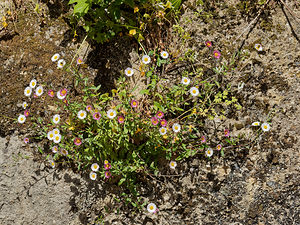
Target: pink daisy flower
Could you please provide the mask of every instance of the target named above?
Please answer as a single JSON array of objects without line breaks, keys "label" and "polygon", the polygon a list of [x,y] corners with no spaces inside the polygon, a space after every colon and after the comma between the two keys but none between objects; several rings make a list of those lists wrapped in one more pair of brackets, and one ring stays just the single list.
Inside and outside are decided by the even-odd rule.
[{"label": "pink daisy flower", "polygon": [[63,104],[64,102],[67,107],[68,105],[68,100],[67,99],[63,99]]},{"label": "pink daisy flower", "polygon": [[156,126],[158,123],[158,119],[156,117],[152,117],[151,120],[152,124]]},{"label": "pink daisy flower", "polygon": [[101,114],[98,112],[97,112],[93,114],[93,118],[96,120],[99,120],[101,118]]},{"label": "pink daisy flower", "polygon": [[111,164],[109,163],[105,164],[104,165],[104,169],[107,170],[111,169]]},{"label": "pink daisy flower", "polygon": [[213,54],[216,59],[219,59],[221,55],[221,54],[218,50],[214,50]]},{"label": "pink daisy flower", "polygon": [[164,114],[163,112],[159,111],[158,111],[156,115],[156,117],[160,119],[163,118]]},{"label": "pink daisy flower", "polygon": [[24,138],[24,143],[27,143],[25,144],[29,143],[29,138],[25,137],[27,138]]},{"label": "pink daisy flower", "polygon": [[24,113],[25,117],[28,117],[30,113],[29,110],[25,110]]},{"label": "pink daisy flower", "polygon": [[166,127],[167,125],[167,121],[164,119],[163,118],[160,122],[160,123],[162,127]]},{"label": "pink daisy flower", "polygon": [[208,48],[212,47],[212,45],[211,41],[206,41],[205,44]]},{"label": "pink daisy flower", "polygon": [[60,95],[63,97],[67,95],[67,89],[65,88],[61,90],[60,91]]},{"label": "pink daisy flower", "polygon": [[222,145],[220,144],[218,144],[216,148],[217,148],[218,152],[219,151],[222,149]]},{"label": "pink daisy flower", "polygon": [[206,138],[207,137],[203,136],[201,138],[201,143],[205,143],[206,142]]},{"label": "pink daisy flower", "polygon": [[118,119],[118,121],[120,124],[124,123],[124,117],[123,116],[119,116]]},{"label": "pink daisy flower", "polygon": [[91,105],[87,105],[86,107],[86,111],[90,112],[92,110],[92,106]]},{"label": "pink daisy flower", "polygon": [[74,140],[74,144],[78,146],[82,144],[82,142],[80,138],[76,137]]},{"label": "pink daisy flower", "polygon": [[225,137],[227,137],[231,134],[230,133],[229,129],[225,129],[224,132]]},{"label": "pink daisy flower", "polygon": [[79,57],[77,59],[77,65],[79,65],[84,63],[82,59]]},{"label": "pink daisy flower", "polygon": [[109,171],[105,171],[105,178],[109,179],[111,176],[111,172]]},{"label": "pink daisy flower", "polygon": [[48,94],[50,97],[54,97],[55,94],[53,90],[51,88],[48,92]]},{"label": "pink daisy flower", "polygon": [[136,108],[138,106],[138,102],[136,100],[132,100],[131,103],[131,107]]}]

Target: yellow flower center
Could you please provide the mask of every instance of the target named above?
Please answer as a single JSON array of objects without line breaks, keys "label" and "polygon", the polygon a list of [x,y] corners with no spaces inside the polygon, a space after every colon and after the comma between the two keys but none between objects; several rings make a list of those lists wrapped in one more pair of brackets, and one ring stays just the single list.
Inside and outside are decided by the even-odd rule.
[{"label": "yellow flower center", "polygon": [[25,119],[22,117],[19,119],[22,121]]},{"label": "yellow flower center", "polygon": [[211,153],[208,149],[207,154],[209,155]]},{"label": "yellow flower center", "polygon": [[175,130],[178,130],[178,126],[175,126]]},{"label": "yellow flower center", "polygon": [[147,56],[146,58],[145,56],[144,61],[147,62],[148,60]]},{"label": "yellow flower center", "polygon": [[121,121],[125,120],[121,117],[119,119],[119,121],[123,122]]},{"label": "yellow flower center", "polygon": [[153,208],[155,207],[151,205],[149,208],[151,210],[155,209]]},{"label": "yellow flower center", "polygon": [[51,132],[49,136],[50,136],[51,139],[53,136],[53,134]]},{"label": "yellow flower center", "polygon": [[171,166],[174,167],[174,162],[173,163],[172,161]]},{"label": "yellow flower center", "polygon": [[95,178],[95,174],[92,174],[92,178]]},{"label": "yellow flower center", "polygon": [[31,93],[30,92],[29,88],[27,91],[27,94]]},{"label": "yellow flower center", "polygon": [[217,57],[218,55],[218,53],[213,54]]},{"label": "yellow flower center", "polygon": [[84,113],[81,113],[80,116],[83,117],[84,115]]},{"label": "yellow flower center", "polygon": [[163,134],[165,131],[165,129],[160,130],[162,131]]},{"label": "yellow flower center", "polygon": [[58,117],[57,118],[56,116],[55,121],[58,121]]},{"label": "yellow flower center", "polygon": [[35,82],[32,82],[32,86],[35,86]]},{"label": "yellow flower center", "polygon": [[38,91],[38,93],[41,93],[42,92],[40,88]]},{"label": "yellow flower center", "polygon": [[97,169],[97,165],[94,165],[94,168]]},{"label": "yellow flower center", "polygon": [[196,94],[196,90],[191,91],[194,93],[192,94]]},{"label": "yellow flower center", "polygon": [[133,104],[135,107],[137,103],[135,102],[133,102]]},{"label": "yellow flower center", "polygon": [[184,82],[187,83],[189,81],[186,79],[184,79]]},{"label": "yellow flower center", "polygon": [[166,53],[163,53],[163,56],[166,56]]},{"label": "yellow flower center", "polygon": [[54,56],[54,59],[57,59],[58,57],[59,56]]},{"label": "yellow flower center", "polygon": [[80,139],[77,139],[76,142],[79,143],[81,142]]},{"label": "yellow flower center", "polygon": [[62,93],[64,96],[66,94],[66,90],[62,90],[61,94]]},{"label": "yellow flower center", "polygon": [[59,140],[59,136],[57,136],[56,135],[55,140]]},{"label": "yellow flower center", "polygon": [[51,165],[54,166],[54,162],[51,162]]},{"label": "yellow flower center", "polygon": [[108,164],[108,161],[106,160],[105,159],[104,164]]},{"label": "yellow flower center", "polygon": [[162,121],[161,124],[164,125],[165,125],[165,121]]},{"label": "yellow flower center", "polygon": [[129,71],[126,73],[131,74],[131,70],[127,70]]},{"label": "yellow flower center", "polygon": [[111,111],[110,116],[113,116],[115,114],[112,112]]},{"label": "yellow flower center", "polygon": [[264,129],[267,129],[268,128],[267,125],[264,125]]}]

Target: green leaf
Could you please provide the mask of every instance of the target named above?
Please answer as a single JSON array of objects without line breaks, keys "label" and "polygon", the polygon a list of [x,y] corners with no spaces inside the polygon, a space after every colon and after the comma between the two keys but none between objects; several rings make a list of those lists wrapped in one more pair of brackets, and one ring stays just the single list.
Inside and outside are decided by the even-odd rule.
[{"label": "green leaf", "polygon": [[119,186],[123,184],[121,183],[124,183],[126,179],[127,178],[124,178],[120,179],[120,181],[118,183]]},{"label": "green leaf", "polygon": [[145,89],[143,90],[142,91],[141,89],[140,94],[144,94],[149,95],[149,90]]},{"label": "green leaf", "polygon": [[87,13],[90,7],[90,4],[86,2],[88,0],[77,0],[77,4],[74,7],[74,14],[78,14],[82,15]]}]

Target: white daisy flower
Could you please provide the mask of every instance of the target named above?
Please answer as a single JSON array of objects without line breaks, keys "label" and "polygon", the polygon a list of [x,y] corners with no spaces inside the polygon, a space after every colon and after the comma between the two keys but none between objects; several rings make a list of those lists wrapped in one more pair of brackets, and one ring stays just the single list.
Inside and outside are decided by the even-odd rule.
[{"label": "white daisy flower", "polygon": [[269,131],[270,129],[270,125],[267,123],[263,123],[261,126],[262,130],[265,132]]},{"label": "white daisy flower", "polygon": [[165,135],[167,133],[167,129],[165,127],[161,127],[159,130],[159,131],[161,135]]},{"label": "white daisy flower", "polygon": [[67,156],[68,155],[68,151],[66,149],[62,149],[61,152],[62,155]]},{"label": "white daisy flower", "polygon": [[97,176],[98,175],[94,172],[90,172],[90,179],[92,180],[96,180]]},{"label": "white daisy flower", "polygon": [[53,160],[49,160],[49,163],[51,168],[55,168],[55,162]]},{"label": "white daisy flower", "polygon": [[125,75],[130,77],[131,76],[135,73],[134,72],[132,68],[129,67],[125,69]]},{"label": "white daisy flower", "polygon": [[27,97],[31,95],[32,91],[32,88],[30,87],[26,87],[24,91],[25,96],[27,96]]},{"label": "white daisy flower", "polygon": [[172,128],[175,133],[179,132],[181,128],[180,124],[176,123],[174,123],[172,127]]},{"label": "white daisy flower", "polygon": [[82,110],[80,110],[77,115],[79,119],[85,119],[87,115],[86,111]]},{"label": "white daisy flower", "polygon": [[35,88],[37,83],[36,79],[32,79],[34,80],[31,80],[30,85],[31,88]]},{"label": "white daisy flower", "polygon": [[26,119],[25,115],[19,115],[18,120],[19,123],[24,123]]},{"label": "white daisy flower", "polygon": [[210,148],[208,148],[205,152],[205,153],[207,157],[211,157],[213,154],[213,150]]},{"label": "white daisy flower", "polygon": [[174,168],[178,165],[177,164],[175,161],[171,161],[169,165],[171,169],[176,169]]},{"label": "white daisy flower", "polygon": [[53,62],[57,61],[59,59],[60,55],[57,53],[53,55],[51,59],[52,61]]},{"label": "white daisy flower", "polygon": [[60,121],[60,116],[57,114],[53,116],[53,121],[52,119],[53,123],[58,124]]},{"label": "white daisy flower", "polygon": [[66,63],[64,59],[62,59],[58,60],[57,68],[58,67],[59,68],[63,68],[64,67]]},{"label": "white daisy flower", "polygon": [[66,96],[67,95],[63,96],[60,94],[60,90],[59,92],[58,90],[57,95],[58,99],[62,99],[61,100],[65,98]]},{"label": "white daisy flower", "polygon": [[253,121],[252,126],[259,126],[260,124],[260,122],[258,121],[254,122]]},{"label": "white daisy flower", "polygon": [[254,45],[254,47],[255,49],[260,52],[261,51],[263,51],[263,48],[261,44],[257,43]]},{"label": "white daisy flower", "polygon": [[58,151],[58,147],[56,145],[52,147],[52,151],[53,153],[57,153]]},{"label": "white daisy flower", "polygon": [[115,110],[111,109],[107,111],[107,115],[109,119],[113,119],[117,114]]},{"label": "white daisy flower", "polygon": [[99,169],[99,165],[97,163],[93,163],[91,166],[92,171],[93,171],[97,172]]},{"label": "white daisy flower", "polygon": [[193,96],[197,96],[199,93],[199,92],[198,88],[194,87],[193,86],[190,90],[191,95]]},{"label": "white daisy flower", "polygon": [[142,58],[142,62],[145,64],[149,64],[151,62],[151,58],[147,55],[144,55]]},{"label": "white daisy flower", "polygon": [[61,136],[59,133],[58,135],[54,135],[54,141],[53,139],[54,143],[59,143],[61,140]]},{"label": "white daisy flower", "polygon": [[161,52],[161,56],[163,59],[167,59],[169,55],[168,52],[164,51]]},{"label": "white daisy flower", "polygon": [[155,204],[153,203],[149,203],[147,206],[147,208],[148,212],[153,213],[155,213],[157,210],[157,208]]},{"label": "white daisy flower", "polygon": [[182,81],[181,83],[185,85],[189,85],[190,83],[190,79],[186,77],[184,77],[183,76]]},{"label": "white daisy flower", "polygon": [[36,89],[36,94],[37,96],[41,96],[43,93],[43,87],[42,86],[38,86]]},{"label": "white daisy flower", "polygon": [[22,105],[23,109],[26,109],[27,105],[27,102],[23,102]]},{"label": "white daisy flower", "polygon": [[59,129],[55,128],[54,130],[53,128],[53,134],[55,135],[60,134],[60,133]]},{"label": "white daisy flower", "polygon": [[53,140],[54,139],[54,135],[53,131],[49,131],[47,134],[47,138],[50,140]]}]

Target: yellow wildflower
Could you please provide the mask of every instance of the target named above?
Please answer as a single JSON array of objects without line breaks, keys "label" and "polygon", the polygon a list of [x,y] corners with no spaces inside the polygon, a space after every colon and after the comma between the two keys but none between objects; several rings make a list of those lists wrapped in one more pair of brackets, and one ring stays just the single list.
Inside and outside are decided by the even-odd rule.
[{"label": "yellow wildflower", "polygon": [[135,35],[136,34],[136,30],[135,29],[131,29],[129,32],[130,35]]},{"label": "yellow wildflower", "polygon": [[197,109],[195,107],[192,112],[193,114],[197,114]]},{"label": "yellow wildflower", "polygon": [[169,137],[167,135],[163,135],[163,138],[166,139]]},{"label": "yellow wildflower", "polygon": [[134,7],[134,13],[136,13],[140,10],[139,9],[138,7]]},{"label": "yellow wildflower", "polygon": [[192,132],[193,125],[189,125],[189,132]]},{"label": "yellow wildflower", "polygon": [[2,23],[3,28],[6,28],[8,25],[9,24],[5,21],[3,22]]}]

